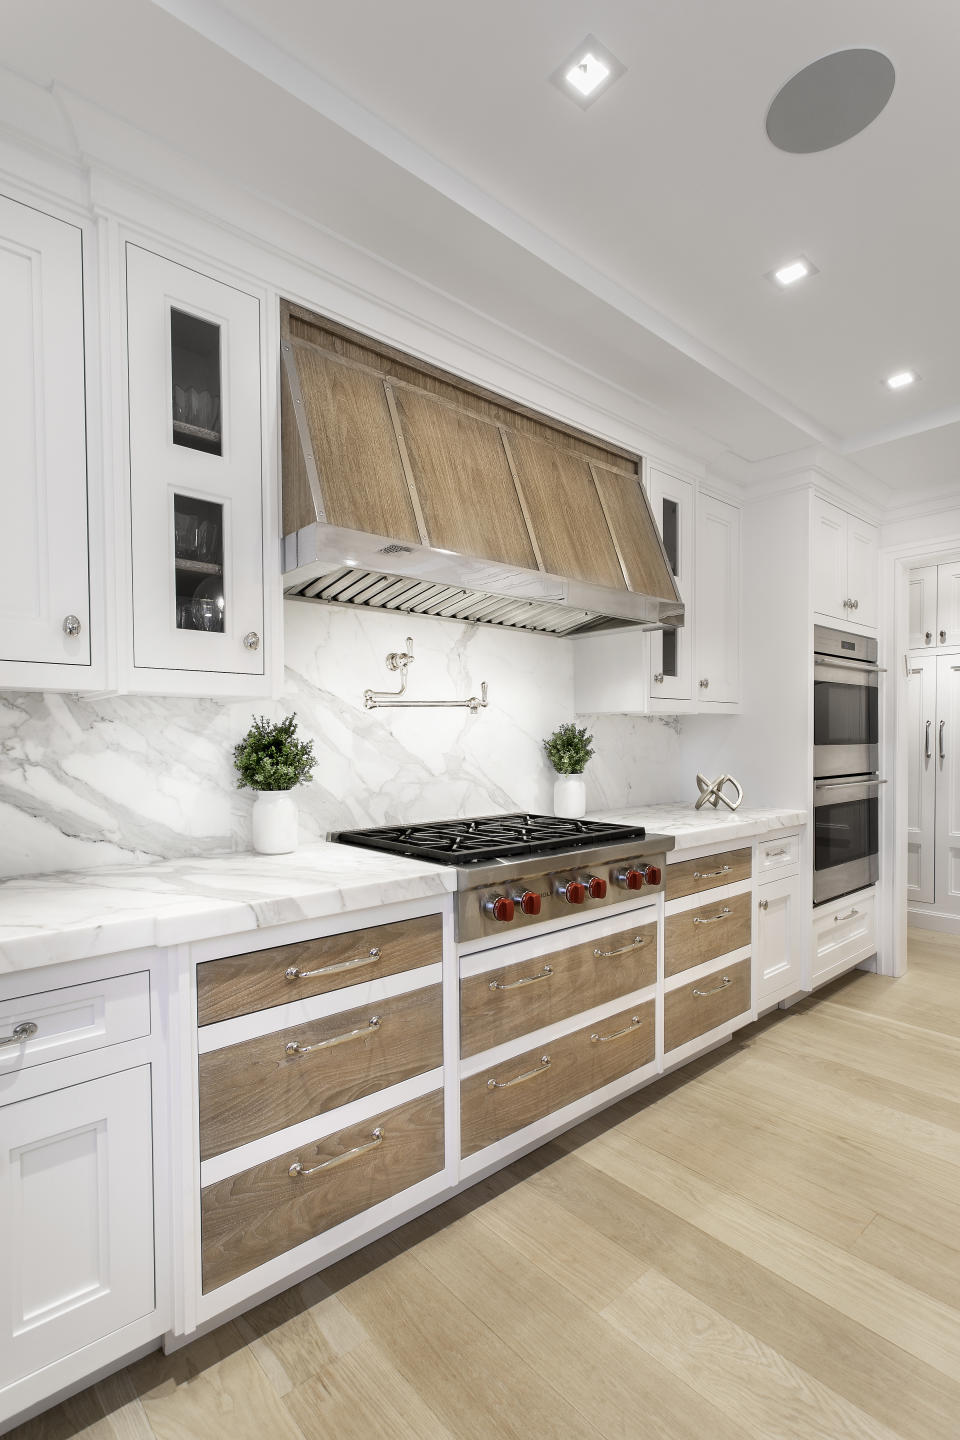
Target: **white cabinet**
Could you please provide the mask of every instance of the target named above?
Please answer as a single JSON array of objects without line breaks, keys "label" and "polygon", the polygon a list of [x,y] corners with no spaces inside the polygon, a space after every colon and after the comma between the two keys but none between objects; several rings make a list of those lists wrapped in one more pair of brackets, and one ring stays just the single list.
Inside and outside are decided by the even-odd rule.
[{"label": "white cabinet", "polygon": [[813,501],[812,574],[814,610],[819,614],[869,627],[876,627],[878,618],[878,538],[876,528],[816,496]]},{"label": "white cabinet", "polygon": [[650,698],[656,708],[660,708],[659,701],[691,700],[693,650],[692,623],[696,608],[693,598],[695,508],[694,485],[651,465],[647,472],[649,500],[679,592],[687,607],[684,626],[678,629],[652,633],[650,645]]},{"label": "white cabinet", "polygon": [[694,674],[694,692],[702,708],[739,701],[740,695],[740,511],[729,503],[701,493],[698,499],[696,528],[695,631],[696,660]]},{"label": "white cabinet", "polygon": [[798,873],[784,878],[769,881],[757,887],[754,932],[754,993],[757,1010],[765,1009],[799,992],[803,987],[803,968],[800,881]]},{"label": "white cabinet", "polygon": [[0,685],[52,688],[89,688],[91,659],[85,397],[82,231],[77,226],[0,196],[0,441],[2,460],[3,525],[0,529]]},{"label": "white cabinet", "polygon": [[[260,357],[260,305],[256,297],[129,243],[126,250],[133,616],[131,685],[177,691],[196,689],[198,676],[253,677],[265,675]],[[249,682],[233,683],[234,690],[251,694]]]},{"label": "white cabinet", "polygon": [[825,984],[877,952],[876,890],[870,889],[816,908],[813,913],[811,937],[811,989]]},{"label": "white cabinet", "polygon": [[908,643],[911,650],[923,649],[936,645],[938,592],[938,566],[933,565],[916,568],[909,573],[908,580],[909,602]]},{"label": "white cabinet", "polygon": [[907,892],[909,901],[932,902],[934,897],[935,827],[938,760],[936,728],[937,710],[937,657],[918,656],[910,663],[907,686],[908,771],[907,776]]},{"label": "white cabinet", "polygon": [[154,1305],[153,1179],[152,1175],[150,1066],[144,1066],[28,1098],[0,1109],[0,1293],[5,1298],[0,1321],[0,1390],[148,1314]]},{"label": "white cabinet", "polygon": [[937,640],[940,645],[960,646],[960,562],[937,566]]},{"label": "white cabinet", "polygon": [[935,763],[937,774],[935,833],[935,903],[938,911],[960,917],[960,657],[940,656],[937,660],[937,718],[935,742]]}]

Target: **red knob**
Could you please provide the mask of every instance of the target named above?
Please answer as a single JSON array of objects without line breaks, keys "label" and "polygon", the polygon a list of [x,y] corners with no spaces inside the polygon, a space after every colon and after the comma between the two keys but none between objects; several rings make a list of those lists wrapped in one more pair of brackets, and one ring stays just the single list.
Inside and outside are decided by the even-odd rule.
[{"label": "red knob", "polygon": [[662,872],[660,867],[652,865],[645,867],[644,874],[646,883],[653,886],[660,885],[662,877]]},{"label": "red knob", "polygon": [[514,902],[511,898],[504,896],[497,896],[489,906],[490,912],[494,920],[501,922],[508,922],[514,919]]},{"label": "red knob", "polygon": [[573,904],[582,904],[586,896],[586,888],[584,884],[578,881],[571,881],[561,889],[561,893],[567,902]]},{"label": "red knob", "polygon": [[634,868],[630,868],[621,873],[620,878],[623,885],[627,888],[633,890],[639,890],[644,884],[644,873]]},{"label": "red knob", "polygon": [[538,892],[525,891],[520,897],[519,902],[522,913],[526,915],[538,915],[541,910],[541,896]]},{"label": "red knob", "polygon": [[594,899],[601,899],[605,897],[607,892],[607,883],[604,879],[594,876],[589,879],[587,886],[589,896]]}]

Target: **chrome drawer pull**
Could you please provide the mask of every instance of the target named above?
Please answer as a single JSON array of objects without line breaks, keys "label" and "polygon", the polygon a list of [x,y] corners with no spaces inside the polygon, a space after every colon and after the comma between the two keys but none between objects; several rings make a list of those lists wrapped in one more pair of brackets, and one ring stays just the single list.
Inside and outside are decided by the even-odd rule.
[{"label": "chrome drawer pull", "polygon": [[377,1016],[372,1016],[366,1027],[358,1028],[340,1035],[305,1046],[296,1040],[288,1042],[285,1047],[286,1054],[293,1056],[302,1056],[318,1050],[329,1048],[363,1037],[380,1028],[382,1020]]},{"label": "chrome drawer pull", "polygon": [[932,756],[931,741],[931,737],[932,721],[928,720],[925,723],[925,733],[924,758],[929,760]]},{"label": "chrome drawer pull", "polygon": [[633,1032],[642,1022],[640,1016],[633,1016],[628,1026],[616,1032],[604,1035],[596,1032],[590,1035],[590,1039],[591,1043],[604,1043],[618,1039]]},{"label": "chrome drawer pull", "polygon": [[843,915],[834,915],[834,923],[836,923],[857,917],[860,913],[858,909],[854,908]]},{"label": "chrome drawer pull", "polygon": [[787,855],[788,851],[782,847],[775,850],[770,850],[765,852],[767,858],[779,858]]},{"label": "chrome drawer pull", "polygon": [[708,878],[718,878],[725,874],[729,873],[732,867],[724,864],[721,868],[712,872],[694,872],[693,877],[696,880]]},{"label": "chrome drawer pull", "polygon": [[336,1167],[356,1157],[369,1152],[382,1144],[384,1136],[381,1128],[377,1127],[372,1132],[371,1140],[347,1151],[336,1157],[308,1169],[303,1168],[302,1163],[298,1160],[290,1167],[288,1172],[291,1177],[308,1177]]},{"label": "chrome drawer pull", "polygon": [[724,988],[730,985],[733,981],[727,976],[723,976],[719,985],[709,990],[702,990],[695,987],[692,991],[692,995],[696,997],[706,997],[718,993]]},{"label": "chrome drawer pull", "polygon": [[731,907],[724,906],[717,914],[710,916],[697,916],[693,917],[693,924],[713,923],[729,917],[732,912]]},{"label": "chrome drawer pull", "polygon": [[315,978],[350,970],[358,966],[369,964],[380,958],[381,952],[379,948],[373,946],[367,955],[354,958],[309,971],[301,971],[297,966],[292,966],[286,969],[285,978],[289,981],[311,978]]},{"label": "chrome drawer pull", "polygon": [[637,935],[631,943],[623,947],[609,951],[604,951],[595,947],[594,954],[595,958],[612,958],[625,954],[642,947],[649,943],[649,937]]},{"label": "chrome drawer pull", "polygon": [[15,1027],[11,1035],[0,1038],[0,1047],[23,1044],[30,1038],[37,1033],[38,1025],[34,1022],[22,1022]]},{"label": "chrome drawer pull", "polygon": [[507,1081],[499,1081],[491,1077],[487,1082],[487,1089],[509,1088],[522,1083],[542,1074],[551,1066],[551,1060],[549,1055],[542,1055],[538,1068],[522,1073]]},{"label": "chrome drawer pull", "polygon": [[541,972],[530,976],[526,976],[512,982],[493,981],[489,982],[489,988],[494,991],[508,991],[551,978],[553,971],[549,965],[545,965]]}]

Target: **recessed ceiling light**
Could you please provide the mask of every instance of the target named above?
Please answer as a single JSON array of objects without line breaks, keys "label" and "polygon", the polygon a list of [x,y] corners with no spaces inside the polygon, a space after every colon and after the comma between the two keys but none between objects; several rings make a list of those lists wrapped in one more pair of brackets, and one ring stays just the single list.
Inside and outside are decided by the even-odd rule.
[{"label": "recessed ceiling light", "polygon": [[799,256],[792,260],[786,262],[768,273],[768,278],[782,288],[787,288],[817,273],[817,268],[810,260],[803,256]]},{"label": "recessed ceiling light", "polygon": [[625,66],[592,35],[588,35],[575,50],[558,68],[550,78],[565,93],[583,108],[593,103],[625,70]]},{"label": "recessed ceiling light", "polygon": [[908,370],[904,370],[890,375],[886,380],[886,384],[890,389],[897,390],[907,387],[913,384],[918,377],[915,372]]}]

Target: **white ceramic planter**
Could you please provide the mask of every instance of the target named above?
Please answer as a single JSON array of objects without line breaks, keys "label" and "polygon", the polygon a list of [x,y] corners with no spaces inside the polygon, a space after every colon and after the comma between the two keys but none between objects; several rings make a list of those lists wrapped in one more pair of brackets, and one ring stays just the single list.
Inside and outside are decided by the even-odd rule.
[{"label": "white ceramic planter", "polygon": [[561,818],[581,818],[586,812],[586,789],[583,774],[558,775],[554,785],[554,815]]},{"label": "white ceramic planter", "polygon": [[258,791],[255,796],[252,812],[252,839],[254,851],[263,854],[277,854],[293,852],[298,846],[298,814],[297,803],[291,791]]}]

